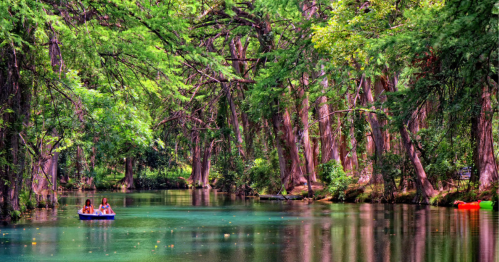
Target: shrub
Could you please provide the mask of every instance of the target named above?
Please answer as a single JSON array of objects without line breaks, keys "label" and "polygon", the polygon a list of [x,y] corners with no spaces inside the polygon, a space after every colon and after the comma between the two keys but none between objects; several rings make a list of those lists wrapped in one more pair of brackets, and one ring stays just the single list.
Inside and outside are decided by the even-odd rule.
[{"label": "shrub", "polygon": [[276,168],[272,162],[264,159],[259,158],[254,160],[253,164],[247,173],[251,182],[251,187],[260,193],[267,192],[265,193],[273,194],[278,193],[281,187],[281,185],[279,169]]},{"label": "shrub", "polygon": [[95,184],[97,190],[105,190],[112,189],[113,187],[113,185],[108,181],[104,181],[100,180],[102,181],[96,181]]},{"label": "shrub", "polygon": [[350,184],[353,183],[353,178],[346,175],[341,164],[333,159],[328,162],[320,165],[319,177],[325,185],[327,190],[333,195],[337,195],[340,200],[345,200],[345,192]]},{"label": "shrub", "polygon": [[355,202],[359,203],[363,203],[367,201],[365,200],[368,200],[370,196],[369,194],[364,192],[364,193],[359,194],[359,195],[356,197]]},{"label": "shrub", "polygon": [[104,167],[96,166],[92,173],[93,177],[94,177],[95,181],[100,181],[98,182],[105,180],[108,175],[110,174],[110,170],[106,167]]},{"label": "shrub", "polygon": [[134,181],[136,188],[141,189],[153,189],[176,188],[186,188],[185,178],[190,177],[190,172],[182,168],[176,167],[171,169],[151,170],[147,168],[141,171],[138,176]]},{"label": "shrub", "polygon": [[442,194],[438,194],[433,197],[431,198],[430,199],[429,201],[431,205],[437,205],[437,206],[442,202],[443,196]]},{"label": "shrub", "polygon": [[[234,192],[248,183],[248,178],[244,172],[244,163],[241,158],[237,155],[236,150],[232,151],[233,152],[224,151],[224,153],[219,155],[217,161],[216,170],[215,170],[218,174],[216,181],[215,187],[220,189],[223,192]],[[227,147],[222,146],[223,149]]]},{"label": "shrub", "polygon": [[65,189],[70,190],[75,189],[78,187],[75,185],[75,181],[72,178],[68,178],[70,179],[66,182],[68,183],[61,183],[61,186]]},{"label": "shrub", "polygon": [[38,207],[40,208],[44,208],[48,205],[47,204],[46,200],[40,200],[38,204]]},{"label": "shrub", "polygon": [[17,210],[12,210],[10,213],[10,215],[12,219],[12,220],[16,221],[20,219],[21,217],[21,212]]},{"label": "shrub", "polygon": [[36,206],[36,201],[32,195],[31,199],[29,195],[29,190],[24,190],[20,193],[19,198],[19,203],[21,212],[23,213],[28,210],[30,209],[34,209]]},{"label": "shrub", "polygon": [[217,180],[216,185],[215,183],[216,188],[218,188],[223,192],[232,192],[234,191],[236,187],[236,182],[241,179],[240,178],[238,174],[235,171],[231,170],[227,170],[225,174],[226,175],[220,175]]}]

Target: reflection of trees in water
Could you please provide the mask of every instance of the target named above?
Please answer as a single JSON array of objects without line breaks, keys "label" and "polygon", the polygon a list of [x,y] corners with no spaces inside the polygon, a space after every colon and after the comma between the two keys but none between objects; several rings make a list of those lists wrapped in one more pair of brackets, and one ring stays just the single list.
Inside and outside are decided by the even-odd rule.
[{"label": "reflection of trees in water", "polygon": [[210,194],[211,190],[207,189],[195,189],[191,190],[191,202],[192,206],[210,206]]},{"label": "reflection of trees in water", "polygon": [[361,235],[359,239],[359,243],[356,245],[360,247],[360,254],[362,254],[361,261],[365,261],[370,262],[374,261],[374,232],[373,234],[374,226],[374,205],[361,205],[359,215],[352,218],[352,219],[356,219],[360,220],[359,222]]},{"label": "reflection of trees in water", "polygon": [[[43,225],[54,225],[57,221],[58,208],[43,208],[33,210],[30,214],[23,219],[19,225],[13,224],[6,224],[7,228],[0,227],[1,232],[0,237],[0,261],[9,261],[2,258],[3,255],[18,255],[25,254],[28,256],[33,255],[36,259],[36,256],[50,256],[50,254],[56,254],[60,252],[60,247],[56,244],[61,238],[63,234],[60,230],[54,230],[53,226],[47,227]],[[7,232],[7,236],[3,235]]]},{"label": "reflection of trees in water", "polygon": [[410,261],[420,262],[424,262],[426,257],[427,237],[427,232],[429,228],[431,231],[431,224],[427,224],[429,216],[429,208],[430,207],[426,206],[422,208],[416,211],[415,216],[416,218],[415,223],[415,227],[414,248],[413,257]]},{"label": "reflection of trees in water", "polygon": [[[344,209],[336,207],[331,210],[331,219],[320,224],[321,231],[314,230],[310,236],[305,231],[300,233],[310,238],[311,243],[315,241],[321,243],[315,245],[314,252],[320,254],[322,257],[313,257],[312,261],[364,261],[368,262],[381,261],[407,261],[411,262],[428,261],[497,261],[497,231],[498,224],[493,222],[490,216],[483,217],[479,216],[483,211],[461,210],[446,208],[441,208],[436,211],[434,207],[424,206],[398,205],[378,205],[365,204],[361,205],[352,205]],[[299,261],[308,261],[306,248],[302,247],[304,257]],[[308,226],[304,225],[304,231]],[[306,240],[299,240],[301,243]]]},{"label": "reflection of trees in water", "polygon": [[[309,261],[309,257],[303,257],[300,255],[304,254],[307,247],[306,243],[309,239],[304,238],[306,237],[310,237],[310,235],[306,236],[302,235],[302,231],[304,228],[304,224],[301,225],[289,225],[285,226],[280,230],[273,234],[269,233],[271,239],[276,238],[271,241],[274,242],[278,241],[278,245],[281,245],[281,256],[283,256],[284,260],[291,261],[295,259],[301,261]],[[298,220],[303,220],[300,216]],[[309,256],[310,253],[306,254]]]},{"label": "reflection of trees in water", "polygon": [[35,223],[42,222],[57,220],[57,215],[58,209],[57,207],[55,208],[49,208],[35,209],[32,214],[32,218]]},{"label": "reflection of trees in water", "polygon": [[495,223],[492,215],[492,217],[484,215],[494,211],[488,210],[456,210],[454,212],[453,228],[456,235],[456,246],[466,252],[461,252],[462,257],[456,257],[456,259],[465,259],[470,261],[491,262],[498,261],[499,257],[498,256],[497,243],[498,228],[497,220]]},{"label": "reflection of trees in water", "polygon": [[101,251],[106,252],[109,248],[109,247],[113,245],[113,234],[109,231],[111,224],[115,222],[111,220],[88,220],[86,221],[81,221],[82,225],[81,227],[85,230],[83,235],[90,241],[85,241],[87,244],[85,252],[88,252],[96,249],[95,242],[102,245],[96,247]]},{"label": "reflection of trees in water", "polygon": [[[173,219],[165,220],[161,215],[131,222],[124,222],[127,218],[123,216],[121,221],[77,221],[67,220],[63,217],[58,218],[57,213],[63,209],[66,217],[72,207],[61,206],[57,209],[38,209],[32,213],[33,224],[39,223],[40,231],[32,228],[23,234],[9,234],[9,249],[0,248],[0,255],[25,252],[24,243],[36,237],[38,245],[28,249],[46,255],[55,254],[72,255],[87,254],[90,250],[95,254],[97,250],[111,252],[123,243],[133,246],[140,242],[153,247],[159,239],[157,254],[167,257],[189,254],[185,260],[201,258],[205,261],[354,261],[358,262],[399,261],[479,261],[492,262],[497,261],[498,230],[497,215],[487,210],[473,211],[410,205],[355,204],[309,205],[304,202],[262,202],[251,200],[233,200],[225,195],[216,195],[208,190],[197,190],[139,194],[135,193],[114,195],[114,205],[128,207],[156,205],[160,203],[165,206],[195,206],[186,210],[173,208]],[[88,198],[100,199],[102,195],[85,194],[61,201],[73,205]],[[130,227],[130,235],[123,231],[124,237],[116,227],[121,222]],[[175,243],[175,248],[166,250],[165,246]],[[147,257],[152,248],[148,248],[147,253],[139,253]],[[143,230],[148,230],[147,235],[145,242]],[[68,235],[68,224],[73,234]],[[72,247],[76,243],[82,247]],[[130,209],[129,214],[136,212]]]},{"label": "reflection of trees in water", "polygon": [[319,233],[320,231],[319,239],[319,243],[323,243],[320,246],[320,254],[322,254],[322,262],[331,261],[331,248],[332,250],[331,241],[331,224],[328,222],[324,222],[320,228]]},{"label": "reflection of trees in water", "polygon": [[133,198],[131,197],[127,197],[125,194],[125,197],[123,199],[123,207],[128,207],[133,205]]},{"label": "reflection of trees in water", "polygon": [[[303,255],[302,259],[299,259],[304,262],[308,262],[312,261],[312,247],[314,243],[314,238],[312,237],[313,233],[312,230],[313,224],[308,221],[307,220],[301,228],[302,229],[300,233],[301,239],[302,237],[301,243],[300,243],[303,249],[303,252],[298,252],[298,254],[302,253]],[[307,219],[313,216],[311,208],[310,209],[307,204],[306,209],[302,213],[304,218]],[[300,248],[296,248],[297,251]]]},{"label": "reflection of trees in water", "polygon": [[[498,247],[499,242],[497,238],[498,234],[498,224],[496,218],[496,223],[493,222],[493,219],[487,220],[486,216],[482,216],[478,219],[479,221],[479,249],[480,247],[479,256],[479,261],[488,262],[493,262],[499,260],[499,245]],[[494,212],[489,210],[479,211],[482,212]]]}]

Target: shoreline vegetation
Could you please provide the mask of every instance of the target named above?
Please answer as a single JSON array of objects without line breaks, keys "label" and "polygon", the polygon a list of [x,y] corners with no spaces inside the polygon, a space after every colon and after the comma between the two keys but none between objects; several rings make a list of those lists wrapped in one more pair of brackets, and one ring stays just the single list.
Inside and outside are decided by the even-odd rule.
[{"label": "shoreline vegetation", "polygon": [[[365,185],[351,184],[342,194],[336,193],[332,194],[326,191],[323,183],[315,182],[312,187],[316,193],[313,197],[309,197],[306,185],[296,187],[289,194],[281,195],[266,195],[265,192],[259,193],[251,190],[248,196],[241,191],[237,192],[234,190],[226,193],[248,198],[265,196],[265,200],[306,201],[316,201],[336,203],[379,203],[402,204],[419,204],[437,206],[457,207],[453,201],[460,200],[466,202],[474,202],[479,200],[486,201],[484,200],[497,202],[498,193],[498,189],[494,187],[484,191],[469,188],[469,183],[464,182],[460,188],[451,188],[441,191],[437,194],[427,203],[423,203],[418,200],[418,194],[416,189],[409,190],[405,192],[396,193],[392,201],[385,200],[382,193],[383,185]],[[134,188],[138,191],[176,189],[209,189],[200,185],[195,186],[181,176],[174,178],[142,178]],[[82,189],[88,191],[113,191],[117,192],[127,190],[122,185],[118,184],[112,185],[108,183],[104,185],[98,185],[91,188]],[[68,192],[77,191],[80,189],[64,186],[63,191]],[[213,182],[208,188],[222,192]],[[497,210],[497,203],[494,208]]]},{"label": "shoreline vegetation", "polygon": [[379,1],[284,0],[280,1],[212,0],[203,1],[87,0],[2,0],[0,8],[0,220],[17,219],[27,210],[40,206],[56,205],[60,189],[96,190],[123,189],[214,188],[220,191],[243,196],[261,195],[302,196],[307,199],[355,202],[374,202],[449,205],[455,200],[467,201],[497,199],[499,184],[499,23],[499,5],[495,0]]}]

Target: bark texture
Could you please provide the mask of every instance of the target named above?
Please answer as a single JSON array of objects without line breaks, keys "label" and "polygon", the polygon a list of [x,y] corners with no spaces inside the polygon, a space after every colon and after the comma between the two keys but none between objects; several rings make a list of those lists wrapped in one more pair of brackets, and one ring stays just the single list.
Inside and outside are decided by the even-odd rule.
[{"label": "bark texture", "polygon": [[278,153],[280,168],[281,180],[287,191],[291,190],[297,185],[304,184],[306,181],[301,171],[298,150],[296,143],[295,135],[294,135],[290,117],[288,110],[286,109],[283,113],[275,112],[272,118]]},{"label": "bark texture", "polygon": [[315,179],[315,173],[314,158],[312,148],[310,144],[309,127],[308,113],[309,109],[309,104],[308,93],[306,93],[303,87],[308,85],[308,76],[304,75],[302,78],[302,82],[303,86],[299,88],[298,93],[300,99],[301,97],[301,104],[297,106],[298,110],[298,114],[300,118],[301,122],[301,133],[300,131],[302,137],[301,141],[302,143],[305,162],[305,169],[307,181],[308,181],[309,195],[313,194],[310,182]]},{"label": "bark texture", "polygon": [[212,151],[214,143],[214,139],[210,141],[206,141],[205,146],[203,157],[201,174],[201,178],[202,184],[204,188],[208,188],[210,187],[209,182],[209,174],[211,166],[211,159]]},{"label": "bark texture", "polygon": [[[404,146],[412,164],[414,166],[417,178],[417,181],[420,187],[423,194],[423,202],[428,203],[429,199],[435,195],[435,191],[427,176],[416,150],[412,142],[406,127],[403,123],[399,128],[401,136],[402,142]],[[391,90],[397,91],[396,81],[395,79],[395,83]]]},{"label": "bark texture", "polygon": [[415,169],[418,180],[421,187],[425,203],[427,203],[431,197],[435,196],[435,191],[432,185],[428,179],[426,175],[425,171],[420,161],[419,157],[411,140],[407,131],[406,127],[402,125],[399,130],[401,135],[402,140],[407,153]]},{"label": "bark texture", "polygon": [[[240,115],[243,127],[244,132],[243,133],[245,145],[245,156],[247,160],[253,159],[254,146],[254,142],[255,134],[258,129],[258,125],[250,119],[244,109],[245,93],[247,90],[247,86],[243,83],[237,83],[236,86],[240,96],[239,101],[241,101],[239,107],[240,111]],[[232,66],[237,75],[238,75],[245,79],[249,78],[248,73],[248,68],[246,60],[246,51],[248,47],[249,43],[248,38],[246,41],[244,45],[243,45],[239,36],[231,39],[229,43],[229,49],[231,56],[232,62]]]},{"label": "bark texture", "polygon": [[[374,153],[376,157],[376,163],[379,166],[383,166],[383,155],[385,152],[384,136],[382,130],[381,124],[376,114],[372,113],[368,113],[367,119],[371,127],[372,139],[374,143]],[[371,110],[375,110],[373,97],[371,89],[371,81],[368,79],[364,79],[363,84],[363,93],[365,105],[370,107]],[[371,183],[377,183],[381,182],[379,175],[374,172],[374,169],[371,178]],[[386,184],[385,186],[385,190],[388,189]]]},{"label": "bark texture", "polygon": [[190,177],[189,180],[191,180],[194,185],[202,183],[201,178],[201,157],[200,140],[199,133],[196,129],[196,131],[193,131],[192,148],[192,172]]},{"label": "bark texture", "polygon": [[[317,111],[317,117],[319,121],[319,126],[321,146],[321,163],[325,163],[331,160],[334,160],[338,162],[341,162],[340,156],[338,148],[338,144],[336,139],[333,135],[331,129],[331,125],[329,107],[327,103],[327,98],[324,96],[320,96],[317,102],[318,106]],[[324,93],[328,90],[328,80],[323,69],[321,73],[322,78],[321,85]]]},{"label": "bark texture", "polygon": [[[45,144],[40,148],[40,155],[37,162],[35,162],[33,166],[32,173],[34,183],[32,183],[32,190],[34,191],[35,195],[38,200],[49,200],[53,204],[57,203],[57,171],[59,154],[56,150],[58,146],[57,142]],[[58,137],[57,133],[54,129],[53,136]],[[50,199],[46,199],[48,195],[51,195]]]},{"label": "bark texture", "polygon": [[[316,171],[319,165],[319,156],[320,152],[319,139],[315,137],[312,138],[313,150],[313,160],[315,169]],[[314,183],[316,180],[316,175],[314,175],[311,179]]]},{"label": "bark texture", "polygon": [[226,96],[228,101],[231,113],[231,118],[235,135],[236,135],[236,145],[238,149],[239,155],[243,158],[241,159],[245,159],[245,154],[243,148],[243,142],[242,137],[240,131],[240,127],[237,115],[236,108],[236,107],[233,100],[230,88],[228,85],[221,84],[223,85],[226,92]]},{"label": "bark texture", "polygon": [[1,119],[3,124],[0,127],[0,152],[3,156],[7,164],[0,165],[0,184],[1,198],[3,205],[0,211],[9,216],[11,211],[15,210],[19,210],[19,197],[20,189],[23,183],[23,174],[25,167],[26,148],[21,140],[23,126],[27,125],[30,116],[31,86],[21,81],[20,71],[20,67],[26,59],[25,56],[17,54],[11,45],[7,44],[0,49],[0,90]]},{"label": "bark texture", "polygon": [[126,187],[128,189],[134,188],[133,175],[133,157],[127,157],[125,160],[125,176],[122,182]]},{"label": "bark texture", "polygon": [[484,190],[489,188],[499,180],[496,162],[494,155],[493,145],[492,122],[493,111],[491,107],[490,94],[488,87],[484,85],[479,98],[480,112],[478,116],[472,118],[472,131],[474,150],[474,162],[475,168],[471,179],[474,181],[479,181],[480,185],[480,190]]}]

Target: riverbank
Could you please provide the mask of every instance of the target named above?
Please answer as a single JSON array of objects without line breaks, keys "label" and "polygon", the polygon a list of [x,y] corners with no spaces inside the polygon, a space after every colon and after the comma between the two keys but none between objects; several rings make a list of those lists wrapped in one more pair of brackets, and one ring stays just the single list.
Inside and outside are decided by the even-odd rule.
[{"label": "riverbank", "polygon": [[498,196],[496,187],[482,192],[477,191],[479,190],[459,191],[454,190],[448,191],[440,191],[437,195],[430,199],[429,203],[421,203],[420,198],[416,190],[412,190],[402,193],[394,193],[394,197],[393,200],[389,201],[381,195],[378,191],[368,188],[366,191],[366,187],[360,187],[356,188],[352,188],[346,191],[344,199],[342,199],[337,195],[331,195],[323,194],[319,191],[314,200],[325,202],[337,202],[360,203],[382,203],[405,204],[427,204],[435,206],[441,206],[454,207],[454,201],[459,200],[466,202],[473,202],[479,200],[496,201],[495,210],[497,210]]},{"label": "riverbank", "polygon": [[[481,192],[477,189],[460,188],[460,190],[453,188],[446,190],[439,191],[437,195],[430,199],[428,203],[423,202],[420,195],[418,195],[416,189],[408,190],[405,192],[395,192],[391,200],[386,199],[383,194],[383,184],[373,185],[360,185],[356,184],[350,185],[346,191],[341,195],[337,193],[333,194],[325,189],[321,182],[313,182],[311,186],[314,193],[314,197],[308,197],[308,186],[305,185],[297,186],[287,194],[285,199],[296,200],[299,195],[299,200],[310,200],[335,203],[341,202],[350,203],[382,203],[405,204],[427,204],[435,206],[444,206],[453,207],[456,200],[460,200],[466,202],[472,202],[480,200],[485,201],[485,200],[498,202],[498,188],[494,187],[488,190]],[[267,196],[264,198],[275,199],[279,197],[270,198]]]},{"label": "riverbank", "polygon": [[[383,194],[383,185],[350,185],[343,195],[336,194],[332,194],[325,189],[322,183],[314,182],[311,185],[314,195],[311,199],[308,195],[308,185],[303,185],[297,186],[291,191],[287,193],[283,199],[288,200],[298,200],[307,199],[315,201],[330,202],[334,203],[338,202],[357,203],[382,203],[405,204],[427,204],[435,206],[454,206],[454,201],[459,200],[466,202],[471,202],[481,200],[488,200],[498,202],[498,189],[494,187],[481,193],[478,189],[472,190],[463,189],[459,190],[455,188],[438,192],[438,194],[429,200],[429,203],[423,203],[421,197],[414,188],[405,192],[395,192],[391,200],[386,199]],[[135,180],[135,190],[153,190],[176,189],[192,189],[201,187],[195,187],[183,177],[141,177]],[[102,182],[91,188],[83,188],[83,190],[101,191],[108,190],[123,190],[124,188],[114,181]],[[210,185],[210,187],[220,191],[215,184]],[[76,189],[64,187],[65,190],[71,191]]]},{"label": "riverbank", "polygon": [[[353,187],[346,191],[344,199],[339,196],[327,194],[320,183],[313,183],[312,188],[316,195],[312,198],[308,198],[308,186],[300,186],[296,188],[284,197],[277,196],[273,197],[266,196],[266,199],[271,200],[300,201],[314,201],[330,203],[379,203],[402,204],[426,204],[424,203],[418,203],[417,194],[416,190],[410,190],[404,193],[394,194],[394,199],[391,201],[387,201],[380,192],[368,187]],[[459,200],[466,202],[471,202],[479,200],[488,200],[495,201],[494,209],[498,211],[498,198],[497,189],[495,188],[482,192],[478,192],[478,190],[462,191],[443,191],[431,199],[429,205],[448,207],[455,207],[454,201]],[[178,189],[193,189],[193,187],[181,179],[184,182],[172,181],[167,181],[160,183],[148,184],[152,187],[138,187],[134,190],[143,190],[147,191],[151,190]],[[56,203],[47,202],[43,200],[35,206],[34,204],[27,208],[23,213],[19,213],[13,220],[17,220],[27,213],[34,209],[43,209],[56,207]],[[103,192],[108,191],[121,192],[128,190],[117,187],[101,189],[100,188],[79,190],[77,189],[64,189],[60,191],[62,194],[82,191]],[[260,196],[252,196],[257,198]],[[218,191],[215,187],[214,190]],[[0,221],[3,221],[0,217]]]}]

